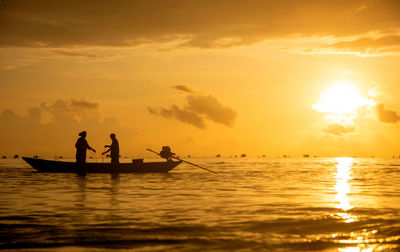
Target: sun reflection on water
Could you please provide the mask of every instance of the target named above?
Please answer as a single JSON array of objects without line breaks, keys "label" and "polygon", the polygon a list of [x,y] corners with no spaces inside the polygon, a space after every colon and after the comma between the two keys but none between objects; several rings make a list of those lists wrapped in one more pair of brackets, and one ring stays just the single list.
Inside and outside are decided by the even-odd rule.
[{"label": "sun reflection on water", "polygon": [[[349,247],[338,248],[338,252],[361,252],[384,251],[398,251],[398,244],[384,244],[393,240],[397,241],[399,237],[394,237],[377,239],[375,237],[378,232],[378,229],[367,230],[369,229],[362,229],[362,230],[351,232],[346,235],[339,233],[331,234],[336,243],[344,244],[348,244]],[[355,207],[352,206],[348,195],[351,193],[351,187],[349,181],[352,180],[352,170],[355,158],[343,157],[335,159],[337,163],[336,165],[337,170],[335,174],[336,184],[334,188],[337,192],[336,197],[338,204],[336,207],[341,211],[335,214],[346,223],[351,223],[357,221],[357,216],[353,215],[348,211]],[[345,235],[342,239],[341,235]]]},{"label": "sun reflection on water", "polygon": [[349,223],[355,221],[356,217],[346,212],[354,207],[350,203],[348,195],[350,192],[350,186],[348,181],[352,179],[351,174],[351,170],[353,165],[354,159],[347,157],[342,157],[340,158],[336,158],[337,164],[336,163],[337,172],[335,176],[336,180],[335,190],[337,191],[336,198],[340,204],[336,207],[345,211],[336,215],[340,216],[345,222]]}]

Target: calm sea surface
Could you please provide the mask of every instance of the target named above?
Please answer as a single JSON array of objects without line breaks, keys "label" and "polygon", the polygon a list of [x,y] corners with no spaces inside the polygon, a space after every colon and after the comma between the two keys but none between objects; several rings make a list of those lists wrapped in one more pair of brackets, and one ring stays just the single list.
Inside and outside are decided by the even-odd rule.
[{"label": "calm sea surface", "polygon": [[106,174],[90,174],[86,175],[37,173],[20,159],[14,160],[0,159],[0,249],[28,251],[125,251],[133,250],[146,251],[223,251],[227,250],[248,251],[341,251],[345,252],[400,251],[400,159],[360,159],[356,158],[304,159],[262,159],[237,158],[233,159],[187,159],[219,173],[213,174],[183,163],[168,174],[122,174],[118,176]]}]

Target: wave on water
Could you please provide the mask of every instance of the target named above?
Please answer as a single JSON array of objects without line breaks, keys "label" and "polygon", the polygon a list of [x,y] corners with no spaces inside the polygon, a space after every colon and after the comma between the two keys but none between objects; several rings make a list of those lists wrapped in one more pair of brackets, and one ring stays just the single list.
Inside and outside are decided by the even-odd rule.
[{"label": "wave on water", "polygon": [[203,159],[192,161],[219,172],[215,175],[183,165],[168,174],[128,174],[117,176],[105,174],[91,174],[83,177],[73,174],[59,174],[37,173],[23,163],[5,163],[0,168],[0,223],[0,249],[12,249],[39,251],[69,250],[84,251],[123,250],[220,251],[244,250],[267,251],[338,251],[343,252],[400,251],[400,181],[398,163],[392,160],[358,159],[252,159],[228,160]]},{"label": "wave on water", "polygon": [[[144,223],[128,222],[122,220],[118,223],[111,221],[105,221],[94,224],[78,224],[68,220],[68,215],[57,216],[59,223],[54,224],[50,223],[44,224],[45,216],[28,217],[24,216],[16,216],[0,217],[0,249],[17,249],[75,247],[110,248],[127,249],[147,247],[156,247],[162,245],[164,249],[180,249],[234,250],[242,248],[261,249],[286,249],[291,251],[308,250],[323,250],[329,248],[342,248],[361,244],[365,248],[383,249],[382,251],[394,251],[399,248],[400,240],[400,224],[397,218],[399,210],[389,209],[377,212],[373,209],[354,209],[344,213],[361,217],[348,222],[343,220],[341,213],[326,215],[320,218],[279,218],[271,220],[259,221],[226,222],[217,225],[185,224],[158,225],[154,223]],[[321,213],[335,212],[333,208],[298,208],[293,211],[297,214],[308,212]],[[376,216],[372,218],[362,217],[371,215]]]}]

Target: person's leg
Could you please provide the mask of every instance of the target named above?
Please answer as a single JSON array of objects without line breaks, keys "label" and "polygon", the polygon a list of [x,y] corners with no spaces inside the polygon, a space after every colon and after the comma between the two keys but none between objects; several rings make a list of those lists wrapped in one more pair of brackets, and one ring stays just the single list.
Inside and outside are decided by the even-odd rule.
[{"label": "person's leg", "polygon": [[76,167],[77,167],[76,171],[78,175],[84,175],[86,174],[85,163],[85,159],[84,159],[80,158],[82,159],[77,159],[76,162]]},{"label": "person's leg", "polygon": [[115,157],[111,157],[111,166],[114,170],[115,169],[117,168],[119,163],[119,159]]},{"label": "person's leg", "polygon": [[77,171],[80,172],[85,172],[86,157],[85,153],[80,153],[76,155],[76,161]]}]

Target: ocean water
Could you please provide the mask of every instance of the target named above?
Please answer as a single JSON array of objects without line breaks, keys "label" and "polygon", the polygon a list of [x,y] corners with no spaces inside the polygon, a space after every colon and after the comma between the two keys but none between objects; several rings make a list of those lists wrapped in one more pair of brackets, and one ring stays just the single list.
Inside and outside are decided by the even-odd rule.
[{"label": "ocean water", "polygon": [[187,159],[219,173],[214,174],[183,163],[167,174],[90,174],[83,176],[68,174],[37,173],[20,159],[14,160],[0,159],[0,249],[26,251],[242,251],[338,251],[345,252],[400,251],[400,159],[318,158],[291,159],[247,158],[217,159]]}]

